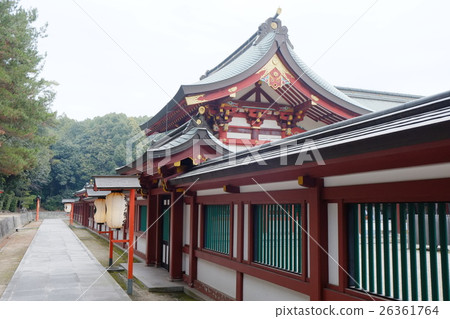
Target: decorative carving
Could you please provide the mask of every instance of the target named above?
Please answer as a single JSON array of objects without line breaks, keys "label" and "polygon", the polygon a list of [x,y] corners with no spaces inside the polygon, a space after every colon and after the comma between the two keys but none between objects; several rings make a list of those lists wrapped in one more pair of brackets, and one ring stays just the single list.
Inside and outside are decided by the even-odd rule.
[{"label": "decorative carving", "polygon": [[282,137],[290,136],[291,135],[297,134],[304,131],[297,126],[297,123],[303,120],[307,109],[310,105],[310,102],[295,106],[293,109],[287,110],[281,110],[278,112],[278,116],[277,123],[281,127],[282,133]]},{"label": "decorative carving", "polygon": [[280,44],[286,41],[290,47],[293,48],[293,46],[288,37],[288,29],[286,26],[282,26],[281,20],[275,18],[279,15],[275,15],[275,17],[267,19],[264,23],[259,26],[257,33],[258,37],[253,45],[257,45],[261,40],[271,32],[275,32],[277,36],[277,42]]},{"label": "decorative carving", "polygon": [[280,60],[276,53],[265,66],[260,69],[257,73],[261,74],[260,80],[265,82],[271,87],[275,90],[285,85],[290,84],[289,77],[293,78],[292,74],[290,73]]},{"label": "decorative carving", "polygon": [[206,100],[204,98],[205,94],[199,94],[201,95],[187,96],[185,97],[187,106],[188,105],[191,105],[205,102]]}]

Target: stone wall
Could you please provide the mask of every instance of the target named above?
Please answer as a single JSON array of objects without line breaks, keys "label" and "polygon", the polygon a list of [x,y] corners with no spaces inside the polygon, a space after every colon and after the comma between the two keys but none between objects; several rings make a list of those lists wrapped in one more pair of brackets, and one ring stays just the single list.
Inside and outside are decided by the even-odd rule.
[{"label": "stone wall", "polygon": [[[39,214],[39,219],[68,219],[69,217],[69,213],[66,213],[62,211],[40,211]],[[35,220],[36,216],[36,212],[32,212],[33,216],[33,220]]]},{"label": "stone wall", "polygon": [[25,212],[23,213],[0,213],[0,240],[5,237],[16,231],[17,228],[20,228],[27,224],[33,220],[33,216],[31,212]]}]

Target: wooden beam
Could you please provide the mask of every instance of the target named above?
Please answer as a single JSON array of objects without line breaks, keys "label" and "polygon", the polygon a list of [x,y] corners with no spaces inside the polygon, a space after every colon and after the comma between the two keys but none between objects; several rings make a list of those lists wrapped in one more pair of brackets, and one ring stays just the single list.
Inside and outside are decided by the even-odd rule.
[{"label": "wooden beam", "polygon": [[229,193],[240,193],[240,188],[239,186],[235,186],[231,185],[227,184],[229,185],[224,185],[223,187],[223,191]]},{"label": "wooden beam", "polygon": [[194,281],[197,280],[197,258],[195,255],[195,251],[198,247],[198,217],[199,219],[198,212],[198,205],[193,197],[190,205],[189,226],[190,231],[189,238],[189,276],[188,282],[189,286],[194,287]]},{"label": "wooden beam", "polygon": [[183,253],[182,255],[183,227],[183,200],[178,198],[183,195],[172,191],[171,196],[170,223],[170,237],[169,244],[170,242],[169,255],[169,277],[172,281],[176,280],[180,280],[183,278],[182,269],[182,261]]},{"label": "wooden beam", "polygon": [[284,104],[273,102],[274,103],[260,102],[246,101],[241,99],[237,100],[233,100],[229,99],[231,100],[227,100],[220,106],[224,107],[224,103],[226,107],[228,102],[232,102],[234,107],[244,108],[253,107],[257,107],[266,109],[269,105],[271,109],[275,109],[277,110],[281,107],[292,107],[292,106],[288,104]]},{"label": "wooden beam", "polygon": [[186,198],[187,195],[187,197],[191,197],[196,196],[196,192],[195,191],[187,190],[183,189],[185,188],[176,188],[175,192],[176,191],[178,193],[185,193],[183,194]]},{"label": "wooden beam", "polygon": [[315,187],[317,183],[316,179],[310,176],[306,175],[302,176],[299,176],[298,179],[298,184],[301,186],[311,188],[311,187]]}]

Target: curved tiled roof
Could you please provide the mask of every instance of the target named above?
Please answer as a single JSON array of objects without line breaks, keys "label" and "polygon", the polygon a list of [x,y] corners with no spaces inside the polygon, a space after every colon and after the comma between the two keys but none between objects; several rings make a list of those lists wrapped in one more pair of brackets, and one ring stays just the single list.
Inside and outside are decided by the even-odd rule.
[{"label": "curved tiled roof", "polygon": [[257,44],[251,46],[232,61],[208,76],[191,85],[199,85],[213,83],[222,81],[233,77],[244,72],[253,66],[263,58],[267,53],[272,46],[275,38],[275,33],[273,32],[266,36]]},{"label": "curved tiled roof", "polygon": [[[325,90],[332,94],[349,103],[365,108],[365,107],[342,92],[332,85],[330,84],[313,71],[303,60],[301,60],[291,47],[288,47],[289,52],[299,67],[303,70],[304,74]],[[300,73],[300,79],[302,76]]]},{"label": "curved tiled roof", "polygon": [[167,112],[172,110],[175,106],[187,96],[220,89],[238,82],[253,74],[263,67],[276,52],[280,51],[289,64],[306,85],[310,86],[313,90],[317,90],[319,95],[321,95],[340,106],[358,114],[370,113],[371,111],[363,106],[358,102],[352,99],[321,78],[296,55],[288,38],[288,31],[286,27],[282,25],[280,20],[276,18],[269,18],[259,27],[258,31],[254,34],[229,56],[210,71],[207,71],[200,81],[189,85],[182,85],[173,99],[169,101],[165,108],[163,109],[147,122],[139,126],[143,129],[149,128],[163,118]]},{"label": "curved tiled roof", "polygon": [[[171,180],[173,185],[188,183],[207,175],[208,179],[251,172],[271,168],[268,162],[275,159],[276,165],[283,166],[279,158],[298,154],[304,151],[304,143],[312,139],[316,148],[325,160],[356,154],[360,152],[373,152],[377,150],[381,150],[408,145],[412,143],[426,143],[450,137],[450,131],[441,129],[450,125],[450,90],[436,95],[403,104],[390,109],[368,114],[316,129],[256,147],[210,160]],[[424,130],[428,134],[417,134],[417,130]],[[410,138],[411,134],[418,135],[414,139]],[[258,161],[262,161],[265,165],[259,165]],[[348,147],[353,144],[359,147]],[[397,133],[398,139],[394,138]],[[255,160],[257,154],[258,162]]]}]

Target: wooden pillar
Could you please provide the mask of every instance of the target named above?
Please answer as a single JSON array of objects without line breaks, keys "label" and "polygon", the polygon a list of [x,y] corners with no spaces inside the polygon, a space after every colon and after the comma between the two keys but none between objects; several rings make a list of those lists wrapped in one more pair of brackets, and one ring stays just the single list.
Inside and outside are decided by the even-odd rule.
[{"label": "wooden pillar", "polygon": [[162,206],[162,196],[160,195],[156,195],[156,217],[157,221],[155,225],[155,232],[156,232],[155,236],[156,240],[153,244],[155,251],[155,264],[158,268],[159,267],[161,266],[162,258],[162,217],[161,217],[163,213]]},{"label": "wooden pillar", "polygon": [[323,250],[323,249],[327,250],[327,214],[325,206],[321,198],[321,193],[323,185],[323,180],[318,180],[319,185],[311,189],[312,190],[309,205],[310,230],[309,231],[311,237],[310,242],[310,284],[311,286],[310,301],[318,301],[323,300],[322,295],[323,289],[327,282],[328,278],[328,270],[327,255]]},{"label": "wooden pillar", "polygon": [[135,223],[134,225],[135,209],[135,189],[130,189],[129,216],[129,223],[128,221],[129,229],[129,233],[128,256],[128,272],[127,293],[132,296],[132,292],[133,282],[132,283],[133,276],[133,266],[134,248],[135,240],[134,235],[134,231]]},{"label": "wooden pillar", "polygon": [[85,212],[82,225],[86,227],[88,226],[88,222],[90,211],[90,207],[89,203],[86,203],[85,206],[86,206],[85,208]]},{"label": "wooden pillar", "polygon": [[[70,219],[70,225],[73,225],[74,211],[75,207],[75,203],[71,203]],[[77,211],[78,209],[78,204],[77,206]]]},{"label": "wooden pillar", "polygon": [[226,131],[224,126],[222,125],[220,126],[219,127],[219,138],[220,140],[227,139],[227,131]]},{"label": "wooden pillar", "polygon": [[147,214],[148,226],[149,228],[147,232],[147,238],[146,261],[146,265],[157,265],[157,250],[156,246],[157,242],[157,234],[158,234],[156,221],[158,217],[158,213],[157,208],[158,208],[157,201],[157,196],[153,195],[149,195],[147,201]]},{"label": "wooden pillar", "polygon": [[189,280],[188,284],[192,287],[194,286],[194,282],[197,278],[197,257],[195,257],[195,252],[198,246],[198,206],[196,203],[196,197],[190,197],[190,224],[189,255]]},{"label": "wooden pillar", "polygon": [[182,280],[182,248],[183,226],[183,198],[178,198],[183,195],[181,193],[171,192],[171,204],[172,204],[170,212],[170,237],[169,260],[169,278],[172,280]]},{"label": "wooden pillar", "polygon": [[260,128],[255,126],[252,126],[251,129],[251,139],[254,140],[259,140],[259,136]]}]

